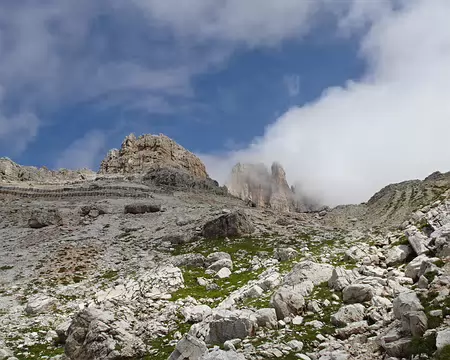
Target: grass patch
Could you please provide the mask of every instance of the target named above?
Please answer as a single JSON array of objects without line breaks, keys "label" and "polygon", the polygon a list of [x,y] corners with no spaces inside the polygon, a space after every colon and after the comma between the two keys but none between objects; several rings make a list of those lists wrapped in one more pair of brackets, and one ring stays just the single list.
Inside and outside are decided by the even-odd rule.
[{"label": "grass patch", "polygon": [[425,355],[431,356],[436,350],[436,336],[437,335],[433,334],[432,335],[425,337],[414,337],[411,342],[410,346],[411,352],[412,355],[427,354]]},{"label": "grass patch", "polygon": [[430,283],[434,280],[437,275],[437,271],[429,271],[424,274],[424,276],[428,281]]},{"label": "grass patch", "polygon": [[175,350],[175,346],[170,344],[171,341],[174,340],[174,335],[177,331],[183,334],[188,332],[191,326],[192,325],[188,323],[184,323],[180,322],[176,329],[170,332],[165,336],[154,339],[148,342],[152,349],[157,350],[157,352],[144,356],[142,360],[167,360],[172,352]]},{"label": "grass patch", "polygon": [[[185,287],[178,290],[172,293],[172,300],[176,300],[185,298],[191,296],[197,299],[207,298],[215,300],[211,304],[211,306],[216,306],[234,291],[243,286],[250,281],[257,279],[259,275],[263,272],[263,268],[256,271],[245,271],[241,273],[232,273],[229,278],[221,279],[217,278],[212,275],[206,274],[204,269],[198,268],[188,268],[184,267],[182,268]],[[217,285],[217,289],[211,289],[207,290],[205,286],[199,285],[197,281],[198,277],[201,277]]]},{"label": "grass patch", "polygon": [[[419,294],[419,298],[423,307],[424,307],[424,311],[427,316],[428,320],[428,328],[431,329],[439,327],[442,323],[444,318],[450,314],[450,297],[446,297],[441,301],[437,301],[437,297],[439,296],[439,293],[435,291],[431,291],[426,294]],[[442,310],[442,317],[435,317],[430,315],[430,312],[434,310]]]},{"label": "grass patch", "polygon": [[402,245],[409,245],[408,237],[406,235],[402,235],[396,241],[391,244],[392,247]]},{"label": "grass patch", "polygon": [[118,277],[118,271],[114,270],[107,270],[103,275],[102,273],[101,278],[109,280],[116,280]]}]

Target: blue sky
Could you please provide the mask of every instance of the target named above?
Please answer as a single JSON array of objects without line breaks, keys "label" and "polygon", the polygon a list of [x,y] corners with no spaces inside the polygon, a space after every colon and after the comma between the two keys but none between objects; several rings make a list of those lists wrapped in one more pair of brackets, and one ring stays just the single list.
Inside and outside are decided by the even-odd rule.
[{"label": "blue sky", "polygon": [[[445,94],[450,83],[448,70],[450,29],[445,17],[450,5],[446,0],[431,2],[416,0],[343,1],[251,0],[166,0],[103,0],[93,1],[47,0],[42,2],[2,0],[0,4],[0,154],[22,164],[60,168],[97,167],[109,148],[119,147],[126,134],[164,133],[203,158],[212,176],[223,182],[235,161],[279,161],[285,166],[290,181],[332,203],[364,200],[375,190],[387,183],[413,177],[422,177],[435,170],[450,170],[449,151],[444,145],[450,117]],[[422,135],[430,126],[439,130],[432,141]]]}]

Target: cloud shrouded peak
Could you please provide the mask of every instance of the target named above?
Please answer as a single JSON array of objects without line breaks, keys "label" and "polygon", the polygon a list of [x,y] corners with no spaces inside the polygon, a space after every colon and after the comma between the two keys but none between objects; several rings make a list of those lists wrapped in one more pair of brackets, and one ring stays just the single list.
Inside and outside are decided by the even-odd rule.
[{"label": "cloud shrouded peak", "polygon": [[290,183],[299,183],[304,191],[329,204],[335,204],[366,201],[375,191],[389,183],[412,178],[424,177],[435,170],[450,170],[450,149],[447,145],[450,128],[450,104],[447,98],[450,88],[450,30],[446,15],[450,12],[450,4],[446,1],[415,1],[374,20],[361,43],[361,52],[368,64],[365,77],[358,81],[349,81],[345,86],[326,89],[319,99],[303,106],[292,108],[267,128],[263,137],[257,139],[246,148],[226,154],[210,157],[204,156],[211,174],[223,181],[231,164],[238,161],[262,161],[267,164],[279,160],[285,168]]}]

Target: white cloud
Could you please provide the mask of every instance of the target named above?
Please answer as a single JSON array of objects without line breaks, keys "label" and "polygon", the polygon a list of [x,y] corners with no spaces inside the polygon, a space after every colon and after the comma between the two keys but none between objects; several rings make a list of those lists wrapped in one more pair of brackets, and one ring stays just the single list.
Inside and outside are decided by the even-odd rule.
[{"label": "white cloud", "polygon": [[56,168],[61,168],[78,169],[85,168],[94,169],[98,168],[99,161],[104,153],[105,155],[106,135],[104,131],[92,130],[84,135],[83,137],[76,140],[71,144],[67,148],[56,161]]},{"label": "white cloud", "polygon": [[382,17],[376,17],[361,45],[361,53],[369,63],[366,76],[358,82],[348,82],[346,86],[327,89],[318,100],[299,108],[292,108],[267,128],[263,137],[257,139],[245,149],[225,154],[204,157],[212,176],[224,181],[231,166],[238,161],[263,161],[268,164],[277,159],[285,166],[290,183],[300,182],[303,188],[330,204],[366,201],[373,193],[389,183],[413,178],[424,177],[435,170],[450,171],[450,148],[447,143],[450,132],[450,66],[450,26],[448,20],[450,2],[443,0],[430,1],[412,1],[393,12],[386,12]]}]

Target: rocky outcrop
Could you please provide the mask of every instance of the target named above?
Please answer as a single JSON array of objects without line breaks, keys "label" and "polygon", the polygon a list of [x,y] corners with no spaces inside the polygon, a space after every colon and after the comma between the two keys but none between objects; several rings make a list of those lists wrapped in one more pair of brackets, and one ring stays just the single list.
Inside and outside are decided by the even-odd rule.
[{"label": "rocky outcrop", "polygon": [[8,158],[2,157],[0,160],[0,181],[13,183],[22,182],[47,183],[56,183],[66,181],[78,181],[90,179],[95,177],[95,173],[90,170],[86,169],[77,170],[73,171],[65,169],[61,169],[58,171],[51,170],[45,167],[39,168],[31,166],[22,166],[17,164]]},{"label": "rocky outcrop", "polygon": [[101,164],[99,172],[103,174],[126,174],[145,173],[158,166],[162,166],[166,168],[171,168],[184,170],[189,174],[204,179],[208,178],[205,166],[199,158],[187,150],[165,135],[152,135],[148,134],[137,137],[133,134],[129,134],[124,140],[120,150],[115,149],[111,150]]},{"label": "rocky outcrop", "polygon": [[286,175],[284,170],[280,164],[275,162],[272,165],[270,173],[264,164],[243,164],[239,163],[234,166],[229,180],[226,185],[231,194],[244,200],[250,202],[253,206],[260,207],[269,207],[275,210],[284,212],[295,211],[297,208],[294,198],[294,194],[288,184],[286,179]]},{"label": "rocky outcrop", "polygon": [[65,353],[70,360],[98,360],[103,359],[114,360],[118,360],[126,358],[135,358],[141,356],[145,353],[145,346],[141,340],[133,335],[129,331],[130,325],[124,320],[118,321],[111,312],[91,308],[80,311],[74,318],[68,330],[68,334],[65,346]]}]

